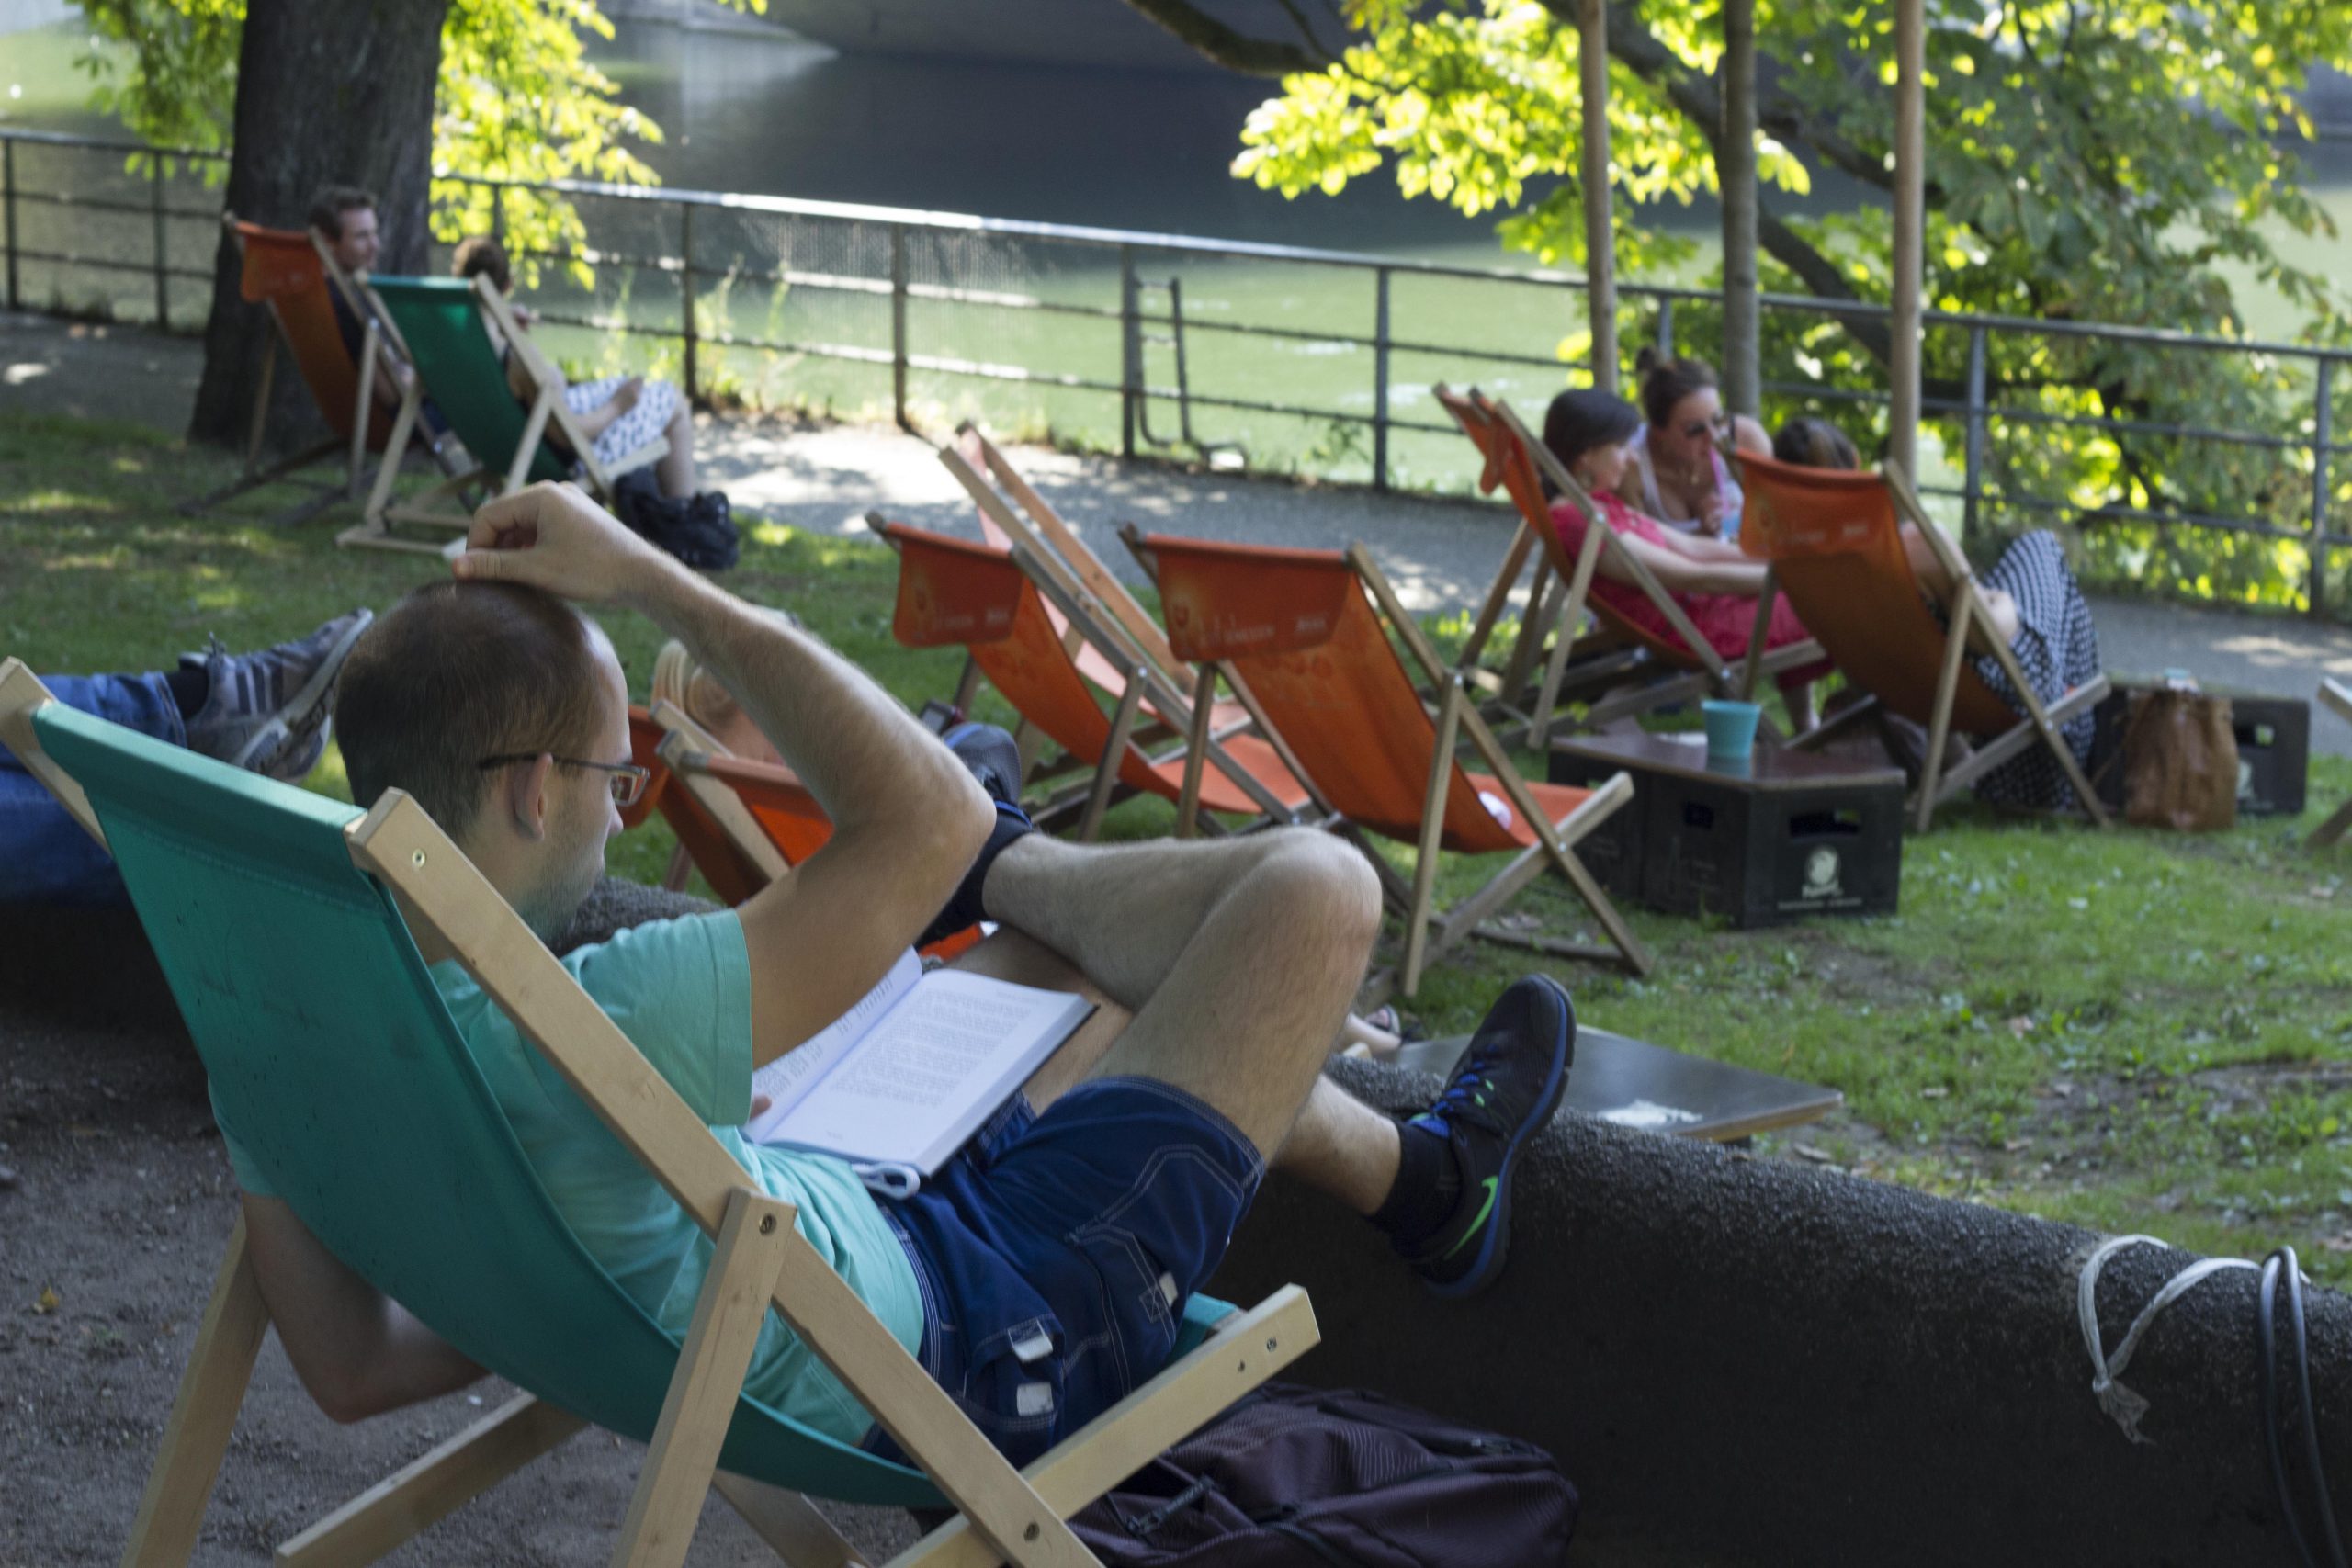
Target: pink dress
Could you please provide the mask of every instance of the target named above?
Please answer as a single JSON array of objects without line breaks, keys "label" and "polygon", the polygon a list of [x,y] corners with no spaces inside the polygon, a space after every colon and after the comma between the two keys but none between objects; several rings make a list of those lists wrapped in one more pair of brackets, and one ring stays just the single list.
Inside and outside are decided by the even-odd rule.
[{"label": "pink dress", "polygon": [[[1757,599],[1737,594],[1685,592],[1675,595],[1676,603],[1720,658],[1729,660],[1746,657],[1757,610]],[[1589,594],[1623,619],[1670,646],[1679,646],[1679,636],[1639,587],[1596,573]],[[1660,524],[1634,510],[1611,491],[1594,495],[1611,530],[1670,549]],[[1566,558],[1574,559],[1583,547],[1587,522],[1576,504],[1564,498],[1555,502],[1550,514]],[[1766,649],[1774,649],[1808,640],[1810,636],[1785,598],[1776,596],[1767,636]],[[1798,684],[1827,671],[1826,662],[1781,674],[1781,685]]]}]

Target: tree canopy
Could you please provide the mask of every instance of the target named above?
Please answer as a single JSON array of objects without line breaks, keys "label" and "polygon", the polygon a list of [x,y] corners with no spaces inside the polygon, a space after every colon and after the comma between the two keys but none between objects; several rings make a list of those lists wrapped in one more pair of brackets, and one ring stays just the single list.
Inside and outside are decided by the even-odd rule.
[{"label": "tree canopy", "polygon": [[[445,242],[492,228],[490,192],[455,184],[447,175],[532,182],[575,177],[639,184],[660,183],[636,149],[661,141],[660,126],[618,100],[616,84],[586,59],[585,39],[611,37],[613,27],[593,0],[451,0],[446,17],[432,128],[433,227]],[[134,134],[165,145],[209,151],[225,147],[232,124],[246,0],[80,0],[96,36],[117,47],[93,50],[82,62],[94,79],[96,106],[119,116]],[[576,248],[585,236],[577,214],[568,204],[517,192],[504,199],[503,218],[509,236],[522,248]],[[738,8],[763,13],[766,0],[727,0]]]},{"label": "tree canopy", "polygon": [[[2352,300],[2339,278],[2288,260],[2278,237],[2333,238],[2335,227],[2304,186],[2292,142],[2312,132],[2296,98],[2312,66],[2352,64],[2352,6],[2253,5],[2241,0],[1927,0],[1928,303],[1933,309],[2243,334],[2245,288],[2283,299],[2306,343],[2352,343]],[[1249,118],[1235,174],[1291,196],[1338,190],[1386,168],[1405,193],[1497,215],[1503,243],[1551,261],[1584,258],[1579,207],[1577,0],[1346,0],[1347,38],[1334,47],[1304,33],[1254,41],[1251,59],[1196,34],[1188,42],[1235,67],[1281,76],[1281,90]],[[2309,365],[2105,345],[2055,336],[1995,336],[1988,370],[2013,417],[1994,422],[1990,481],[2013,494],[2064,495],[2087,511],[2294,516],[2311,484],[2308,453],[2184,439],[2143,429],[2188,423],[2308,434]],[[1819,217],[1790,209],[1824,168],[1883,191],[1893,183],[1893,6],[1852,0],[1757,0],[1763,287],[1836,299],[1886,299],[1892,234],[1883,202]],[[1613,160],[1618,268],[1627,277],[1688,260],[1690,245],[1656,224],[1660,204],[1687,203],[1714,187],[1722,22],[1716,6],[1609,6]],[[2120,573],[2220,592],[2290,598],[2301,566],[2294,548],[2258,536],[2198,536],[2117,520],[2086,532],[2094,558]],[[1854,389],[1884,386],[1883,331],[1776,312],[1766,318],[1766,380],[1822,379]],[[1959,333],[1930,333],[1925,355],[1929,400],[1958,397],[1966,351]],[[1195,13],[1187,0],[1127,0],[1184,37]],[[1713,322],[1686,310],[1676,337],[1704,349]],[[2045,422],[2056,413],[2099,416],[2109,428],[2064,432]],[[1582,356],[1581,333],[1562,344],[1564,357]]]}]

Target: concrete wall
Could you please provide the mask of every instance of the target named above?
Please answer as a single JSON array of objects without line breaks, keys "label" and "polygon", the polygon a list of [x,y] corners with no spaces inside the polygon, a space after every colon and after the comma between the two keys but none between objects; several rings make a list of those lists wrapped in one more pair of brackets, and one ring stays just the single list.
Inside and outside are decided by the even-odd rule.
[{"label": "concrete wall", "polygon": [[[2199,1284],[2151,1328],[2123,1381],[2153,1402],[2137,1447],[2097,1407],[2076,1319],[2077,1269],[2096,1238],[2073,1227],[1578,1119],[1558,1122],[1539,1140],[1520,1177],[1512,1256],[1506,1276],[1482,1299],[1449,1304],[1425,1294],[1367,1228],[1279,1178],[1269,1183],[1214,1288],[1238,1301],[1290,1280],[1313,1292],[1326,1339],[1295,1375],[1326,1385],[1364,1385],[1548,1446],[1585,1494],[1583,1538],[1635,1562],[1778,1564],[2285,1564],[2293,1552],[2273,1507],[2258,1415],[2253,1274],[2235,1270]],[[2308,1297],[2316,1394],[2339,1520],[2352,1517],[2352,1301],[2322,1291]],[[2098,1294],[2108,1346],[2188,1254],[2137,1247],[2109,1262]],[[1393,1107],[1420,1103],[1435,1081],[1360,1063],[1339,1063],[1334,1075]]]}]

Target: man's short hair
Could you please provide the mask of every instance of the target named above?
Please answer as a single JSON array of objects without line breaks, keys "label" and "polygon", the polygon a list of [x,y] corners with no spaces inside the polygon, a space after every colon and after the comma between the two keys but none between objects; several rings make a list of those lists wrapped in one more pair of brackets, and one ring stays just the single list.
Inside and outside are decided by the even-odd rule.
[{"label": "man's short hair", "polygon": [[378,202],[374,193],[360,187],[337,185],[324,187],[313,197],[308,215],[308,223],[332,242],[342,239],[343,215],[347,211],[377,209]]},{"label": "man's short hair", "polygon": [[434,582],[413,592],[368,627],[339,677],[335,718],[354,799],[365,808],[392,786],[408,791],[453,837],[467,830],[488,787],[481,761],[496,755],[546,751],[577,757],[593,739],[600,711],[591,624],[562,600],[519,583]]},{"label": "man's short hair", "polygon": [[503,295],[512,291],[511,267],[505,252],[498,240],[486,234],[466,238],[457,246],[452,261],[453,275],[463,279],[470,279],[476,276],[486,276]]}]

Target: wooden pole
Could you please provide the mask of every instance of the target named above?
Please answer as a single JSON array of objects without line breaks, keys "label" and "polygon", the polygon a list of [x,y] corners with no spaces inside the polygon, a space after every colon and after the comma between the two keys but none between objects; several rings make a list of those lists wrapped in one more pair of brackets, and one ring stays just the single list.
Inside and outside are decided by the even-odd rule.
[{"label": "wooden pole", "polygon": [[1579,44],[1582,111],[1581,177],[1583,187],[1591,346],[1590,358],[1593,387],[1612,393],[1618,390],[1619,368],[1611,216],[1610,131],[1608,127],[1607,36],[1605,0],[1583,0]]},{"label": "wooden pole", "polygon": [[1895,118],[1892,306],[1891,402],[1888,456],[1906,472],[1917,472],[1917,450],[1920,407],[1920,325],[1924,253],[1924,0],[1895,0],[1897,72]]},{"label": "wooden pole", "polygon": [[1761,416],[1761,379],[1758,286],[1758,202],[1756,133],[1754,0],[1724,0],[1723,20],[1724,36],[1723,122],[1715,158],[1722,202],[1724,314],[1724,396],[1730,412],[1753,417]]}]

